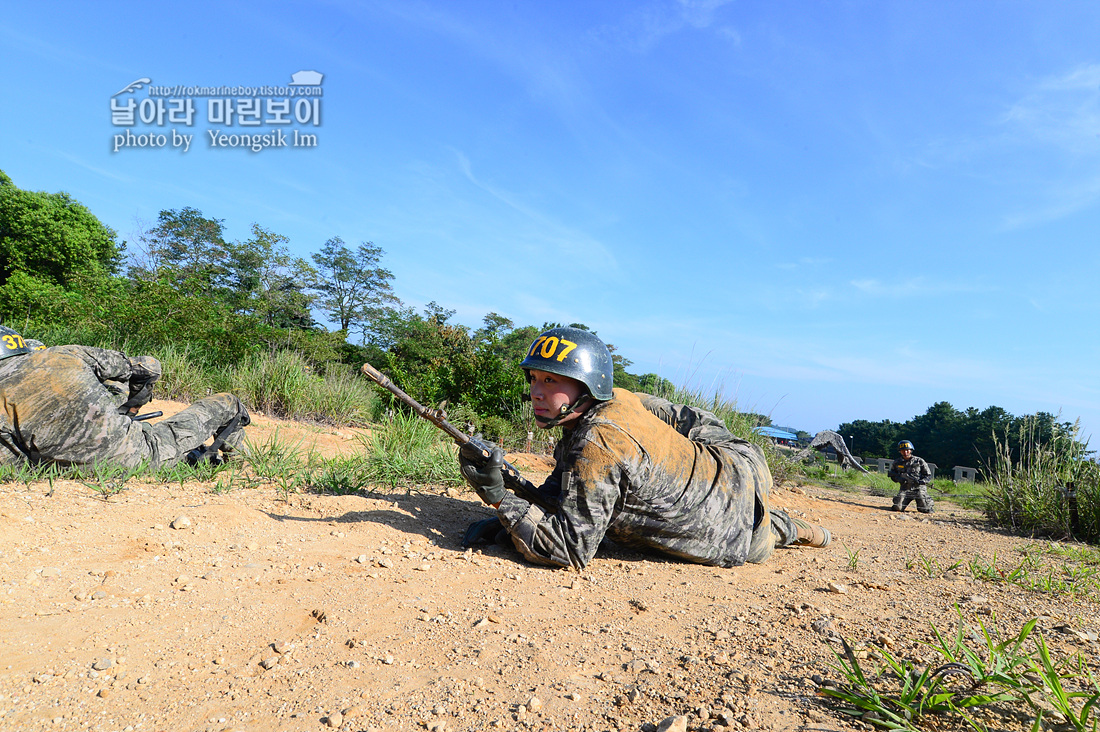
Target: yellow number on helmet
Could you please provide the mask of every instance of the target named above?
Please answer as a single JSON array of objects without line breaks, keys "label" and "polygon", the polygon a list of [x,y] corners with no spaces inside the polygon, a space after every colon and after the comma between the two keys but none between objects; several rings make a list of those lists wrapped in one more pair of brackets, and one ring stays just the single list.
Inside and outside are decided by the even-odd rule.
[{"label": "yellow number on helmet", "polygon": [[576,343],[563,338],[562,338],[559,343],[564,347],[556,360],[562,363],[568,354],[577,347]]}]

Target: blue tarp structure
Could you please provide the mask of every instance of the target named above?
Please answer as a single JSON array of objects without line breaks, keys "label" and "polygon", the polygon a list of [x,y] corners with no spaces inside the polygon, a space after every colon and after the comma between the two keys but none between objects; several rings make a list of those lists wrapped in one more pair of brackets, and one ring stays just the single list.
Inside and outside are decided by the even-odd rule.
[{"label": "blue tarp structure", "polygon": [[770,426],[761,426],[753,428],[753,432],[775,439],[779,439],[797,441],[798,438],[796,434]]}]

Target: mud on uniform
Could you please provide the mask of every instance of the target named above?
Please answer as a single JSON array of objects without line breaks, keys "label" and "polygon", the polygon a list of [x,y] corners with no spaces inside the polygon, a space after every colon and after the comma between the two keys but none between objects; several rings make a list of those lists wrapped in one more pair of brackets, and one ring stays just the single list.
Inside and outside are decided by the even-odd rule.
[{"label": "mud on uniform", "polygon": [[888,475],[890,479],[900,484],[899,492],[893,502],[893,509],[897,511],[904,511],[908,504],[915,499],[918,511],[925,513],[932,513],[934,501],[927,495],[927,488],[932,476],[931,470],[925,460],[912,454],[908,460],[899,458],[895,460],[890,469]]},{"label": "mud on uniform", "polygon": [[[39,350],[0,361],[0,463],[19,462],[73,464],[107,463],[132,468],[144,461],[152,468],[178,463],[188,451],[205,443],[217,431],[239,414],[243,425],[248,423],[248,413],[237,397],[226,393],[204,398],[176,415],[153,424],[134,421],[119,412],[120,406],[139,406],[150,400],[152,385],[161,375],[160,363],[152,357],[129,358],[120,352],[71,344]],[[240,429],[226,443],[235,448],[244,436]]]},{"label": "mud on uniform", "polygon": [[796,542],[798,529],[783,511],[769,511],[768,496],[773,481],[761,450],[731,434],[714,414],[657,398],[616,388],[611,399],[590,407],[564,436],[555,449],[556,468],[539,490],[560,507],[551,513],[510,493],[499,503],[498,514],[517,548],[531,562],[582,569],[592,558],[604,536],[626,547],[656,551],[697,563],[725,567],[765,561],[775,548]]}]

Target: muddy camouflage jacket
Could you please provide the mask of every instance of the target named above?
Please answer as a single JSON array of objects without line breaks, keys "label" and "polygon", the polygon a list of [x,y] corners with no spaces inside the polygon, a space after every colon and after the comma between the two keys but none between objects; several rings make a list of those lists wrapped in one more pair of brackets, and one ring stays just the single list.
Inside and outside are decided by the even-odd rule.
[{"label": "muddy camouflage jacket", "polygon": [[84,346],[69,345],[45,349],[0,360],[0,463],[18,462],[25,459],[34,462],[49,460],[64,464],[81,464],[104,460],[135,465],[148,453],[140,424],[119,413],[119,406],[130,396],[151,392],[151,385],[160,375],[160,364],[156,359],[145,357],[131,359],[119,352]]},{"label": "muddy camouflage jacket", "polygon": [[767,495],[773,481],[760,449],[731,435],[713,414],[645,395],[614,388],[613,398],[586,411],[575,427],[566,431],[555,450],[556,468],[539,491],[557,497],[558,509],[552,513],[509,493],[500,504],[497,511],[517,547],[531,562],[582,569],[590,560],[605,537],[628,547],[657,551],[694,562],[725,567],[744,564],[755,523],[767,510]]},{"label": "muddy camouflage jacket", "polygon": [[916,488],[926,486],[930,483],[932,475],[930,468],[925,460],[912,454],[908,460],[896,459],[893,463],[888,473],[890,479],[901,484],[901,488]]}]

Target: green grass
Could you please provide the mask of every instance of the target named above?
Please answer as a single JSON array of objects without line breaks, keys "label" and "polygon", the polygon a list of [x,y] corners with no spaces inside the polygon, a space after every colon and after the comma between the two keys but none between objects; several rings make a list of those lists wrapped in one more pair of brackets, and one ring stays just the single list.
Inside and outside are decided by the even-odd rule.
[{"label": "green grass", "polygon": [[365,458],[361,473],[365,481],[394,488],[404,486],[410,490],[419,484],[457,484],[462,482],[454,443],[431,424],[415,415],[396,412],[380,428],[372,430],[369,436],[359,438],[364,448]]},{"label": "green grass", "polygon": [[990,559],[975,554],[969,561],[955,560],[943,563],[937,557],[922,553],[904,560],[904,569],[917,572],[931,579],[937,579],[954,570],[964,570],[975,580],[996,584],[1012,585],[1029,592],[1068,596],[1100,603],[1100,550],[1085,546],[1069,547],[1057,544],[1032,543],[1017,549],[1018,557],[1009,558],[999,557],[995,552]]},{"label": "green grass", "polygon": [[1098,725],[1097,708],[1100,690],[1088,659],[1080,653],[1055,660],[1041,633],[1036,631],[1036,620],[1027,621],[1016,633],[1004,633],[979,621],[977,630],[971,627],[959,611],[958,631],[951,637],[932,625],[935,643],[923,644],[937,655],[936,661],[925,664],[895,656],[885,649],[871,646],[866,651],[881,664],[868,670],[859,661],[864,652],[857,652],[847,640],[842,641],[843,652],[834,651],[836,663],[831,667],[842,676],[840,681],[821,681],[817,691],[843,714],[880,729],[913,731],[954,728],[960,724],[980,732],[990,729],[1021,729],[1021,720],[1028,720],[1028,729],[1038,732],[1052,716],[1048,710],[1054,708],[1067,728],[1078,732],[1095,731]]},{"label": "green grass", "polygon": [[985,471],[989,477],[984,508],[991,521],[997,525],[1010,528],[1018,533],[1059,538],[1074,535],[1065,486],[1072,484],[1076,486],[1076,497],[1079,510],[1079,527],[1074,538],[1092,542],[1100,541],[1100,465],[1088,459],[1087,445],[1077,441],[1077,430],[1057,434],[1046,442],[1040,440],[1034,422],[1030,421],[1020,427],[1017,450],[1011,449],[1007,433],[998,441],[996,454],[991,458]]},{"label": "green grass", "polygon": [[430,424],[412,415],[395,414],[383,424],[374,427],[369,436],[360,438],[361,452],[350,456],[324,459],[312,452],[305,452],[300,442],[291,442],[281,437],[277,431],[262,443],[247,438],[233,459],[219,465],[205,462],[193,467],[181,463],[152,472],[143,466],[130,470],[111,466],[0,465],[0,482],[18,482],[29,486],[32,482],[47,481],[52,492],[54,480],[62,479],[78,481],[106,498],[123,490],[131,479],[152,480],[182,488],[190,482],[213,483],[212,492],[223,493],[266,485],[273,485],[285,501],[302,491],[342,494],[382,487],[393,489],[401,486],[411,490],[418,485],[456,485],[462,482],[454,444]]}]

